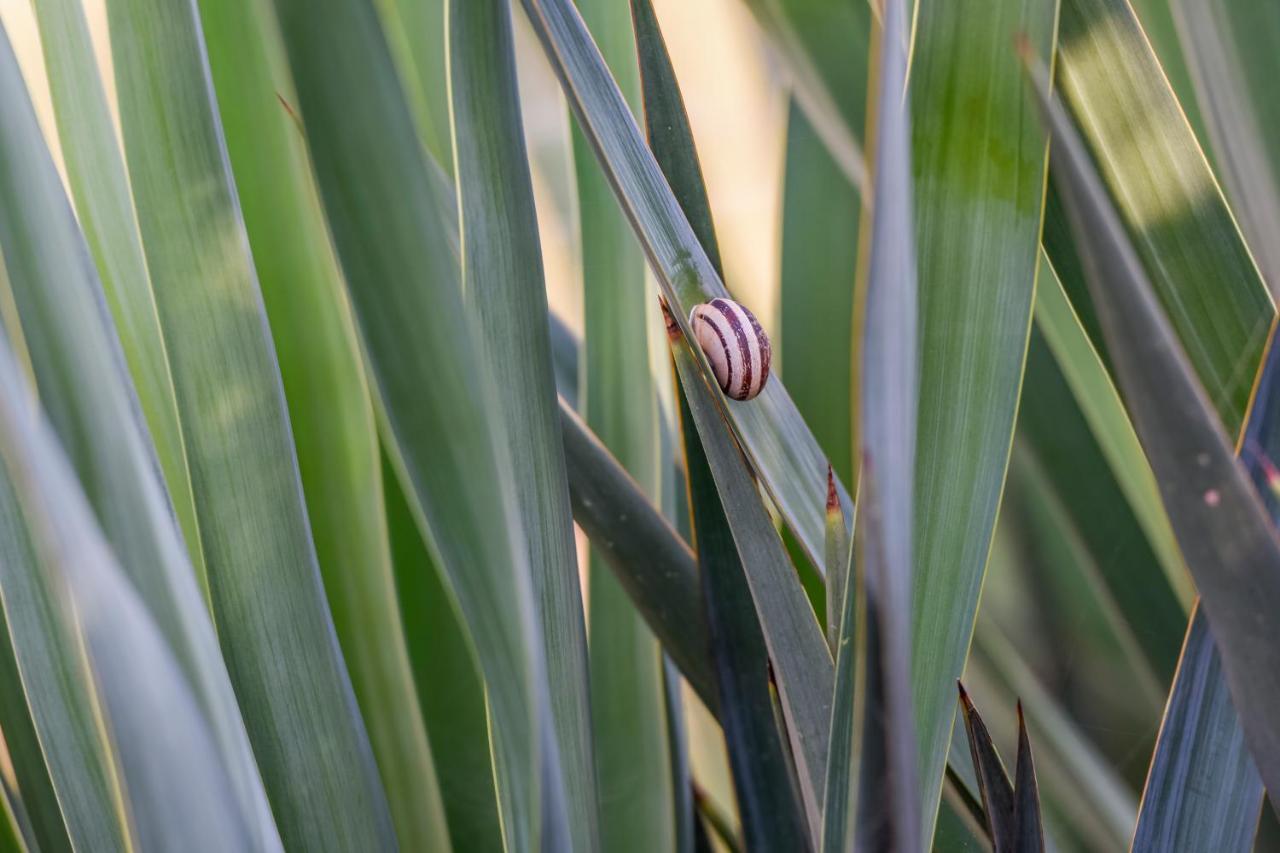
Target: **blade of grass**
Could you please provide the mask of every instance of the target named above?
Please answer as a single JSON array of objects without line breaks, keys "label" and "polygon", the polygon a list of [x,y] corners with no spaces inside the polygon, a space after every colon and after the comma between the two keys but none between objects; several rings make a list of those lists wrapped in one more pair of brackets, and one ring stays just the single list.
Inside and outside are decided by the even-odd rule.
[{"label": "blade of grass", "polygon": [[[930,330],[917,282],[917,243],[912,222],[931,223],[932,184],[913,180],[913,105],[906,100],[908,11],[904,0],[886,0],[880,37],[873,197],[877,200],[870,229],[867,283],[861,317],[858,439],[864,478],[875,478],[867,492],[874,502],[874,518],[866,524],[872,541],[863,545],[869,600],[869,679],[877,679],[862,735],[858,820],[860,841],[870,830],[876,838],[887,838],[890,847],[873,848],[909,851],[921,848],[921,836],[931,837],[936,803],[930,805],[922,827],[917,743],[925,729],[916,730],[916,720],[929,721],[912,689],[933,672],[913,683],[913,655],[938,653],[932,646],[912,648],[913,623],[936,616],[925,604],[918,582],[920,540],[913,534],[918,463],[932,461],[917,450],[919,395],[928,387],[923,380],[919,333]],[[881,792],[867,770],[881,759],[886,780]],[[937,759],[925,753],[940,782],[946,759],[944,747]],[[915,220],[913,200],[916,185],[921,187],[921,220]],[[932,81],[926,61],[923,80]],[[882,829],[869,830],[868,818]],[[866,756],[884,754],[871,763]],[[869,802],[883,807],[868,811]]]},{"label": "blade of grass", "polygon": [[440,773],[441,793],[453,848],[457,851],[500,853],[504,850],[487,722],[484,686],[473,648],[419,530],[390,459],[383,453],[383,480],[389,535],[394,559],[399,607],[414,673],[418,704],[426,722],[434,759],[449,772]]},{"label": "blade of grass", "polygon": [[[854,463],[852,443],[853,333],[854,299],[861,197],[839,170],[794,98],[788,110],[782,216],[780,333],[774,347],[775,364],[791,390],[797,407],[842,481],[854,483]],[[837,610],[842,597],[834,588],[828,595]]]},{"label": "blade of grass", "polygon": [[[575,9],[565,0],[524,0],[524,6],[575,112],[635,230],[686,341],[692,341],[686,315],[692,307],[710,297],[728,295],[652,155],[648,152],[623,98]],[[727,410],[747,453],[779,511],[798,536],[810,560],[820,561],[824,542],[825,494],[820,485],[828,464],[777,377],[772,378],[760,396],[746,404],[726,403]],[[711,374],[700,354],[693,364],[706,378]],[[841,505],[851,510],[848,494],[840,485]]]},{"label": "blade of grass", "polygon": [[124,575],[50,426],[35,408],[30,386],[24,382],[8,349],[0,347],[0,454],[4,461],[4,493],[17,502],[2,511],[11,518],[20,514],[30,536],[31,554],[50,591],[59,596],[83,643],[81,651],[92,674],[103,733],[118,756],[125,811],[133,844],[150,849],[183,848],[210,851],[261,847],[258,816],[242,807],[213,735],[180,666],[131,582]]},{"label": "blade of grass", "polygon": [[270,849],[280,844],[228,672],[162,482],[101,291],[89,254],[43,139],[16,65],[9,55],[1,72],[0,103],[8,117],[0,141],[0,169],[5,173],[0,194],[0,239],[14,299],[26,333],[29,355],[44,406],[83,483],[100,527],[184,671],[214,732],[242,814],[251,822],[255,845]]},{"label": "blade of grass", "polygon": [[479,319],[480,340],[500,388],[499,400],[512,457],[518,503],[527,537],[535,597],[538,604],[558,750],[564,775],[573,850],[590,852],[601,846],[586,637],[562,441],[559,434],[538,229],[516,85],[511,15],[507,0],[466,0],[446,3],[451,114],[463,255],[462,282],[468,305]]},{"label": "blade of grass", "polygon": [[447,80],[448,66],[446,47],[445,0],[374,0],[411,110],[416,121],[421,139],[431,156],[449,174],[453,173],[454,165],[449,116],[450,102]]},{"label": "blade of grass", "polygon": [[1242,229],[1274,297],[1280,285],[1280,250],[1272,236],[1280,229],[1280,113],[1272,93],[1280,48],[1280,10],[1268,4],[1216,4],[1168,0],[1158,3],[1170,10],[1173,25],[1190,69],[1190,80],[1206,109],[1205,120],[1216,160]]},{"label": "blade of grass", "polygon": [[357,343],[297,124],[278,98],[296,102],[273,16],[255,0],[200,3],[212,77],[229,154],[282,376],[310,524],[334,624],[370,740],[401,846],[417,850],[447,850],[447,829],[426,732],[414,702],[412,678],[397,608],[387,533],[375,423]]},{"label": "blade of grass", "polygon": [[[1214,849],[1226,852],[1253,850],[1255,823],[1263,795],[1262,782],[1247,749],[1203,608],[1197,607],[1191,620],[1143,796],[1131,849],[1136,853],[1174,849]],[[1212,780],[1207,788],[1198,780]]]},{"label": "blade of grass", "polygon": [[[1019,31],[1045,53],[1053,46],[1058,3],[924,2],[919,12],[911,75],[911,108],[920,303],[920,381],[915,484],[913,642],[912,652],[915,704],[920,736],[923,825],[927,831],[933,824],[955,709],[952,688],[964,665],[1006,470],[1024,364],[1036,271],[1046,150],[1045,135],[1028,112],[1019,67],[1008,44]],[[894,482],[890,473],[881,471],[882,482]]]},{"label": "blade of grass", "polygon": [[[819,830],[832,683],[831,657],[794,571],[758,493],[738,446],[724,430],[723,398],[710,390],[699,371],[700,355],[695,355],[668,313],[667,328],[681,388],[695,429],[685,429],[687,442],[696,433],[703,447],[756,609],[774,671],[794,756],[799,769],[801,797],[810,833],[816,838]],[[713,269],[719,261],[709,207],[683,103],[652,16],[636,16],[645,28],[641,43],[645,72],[645,116],[663,174],[679,189],[674,192],[699,247],[709,245],[712,253],[706,256]]]},{"label": "blade of grass", "polygon": [[65,166],[77,214],[117,328],[124,354],[186,544],[204,596],[208,599],[208,582],[187,461],[168,358],[138,231],[124,165],[81,5],[71,0],[40,0],[34,4]]},{"label": "blade of grass", "polygon": [[500,436],[496,392],[476,342],[476,331],[465,309],[450,232],[451,206],[424,157],[378,21],[369,5],[353,0],[276,0],[314,165],[363,343],[390,453],[418,524],[470,633],[486,687],[504,836],[512,850],[536,846],[542,803],[549,805],[547,827],[562,826],[554,817],[563,806],[563,793],[540,768],[557,764],[555,755],[541,755],[552,720],[523,529],[516,508],[509,453]]},{"label": "blade of grass", "polygon": [[1031,747],[1023,712],[1022,702],[1017,703],[1018,726],[1018,742],[1015,775],[1014,833],[1015,849],[1029,853],[1044,852],[1045,843],[1037,781]]},{"label": "blade of grass", "polygon": [[126,153],[142,237],[173,370],[181,423],[188,451],[218,634],[285,845],[384,846],[394,842],[389,810],[324,599],[277,362],[219,124],[196,6],[152,0],[125,0],[109,4],[108,17]]},{"label": "blade of grass", "polygon": [[[1080,132],[1155,292],[1228,434],[1237,433],[1275,310],[1199,146],[1128,4],[1122,0],[1063,0],[1056,77],[1064,100],[1079,122]],[[1046,246],[1075,306],[1090,327],[1090,303],[1083,278],[1076,276],[1070,259],[1060,259],[1071,238],[1053,231],[1068,227],[1064,217],[1046,220]]]},{"label": "blade of grass", "polygon": [[748,850],[811,849],[800,798],[784,743],[776,725],[770,695],[768,654],[742,563],[688,405],[682,395],[681,414],[692,515],[702,588],[701,594],[710,634],[710,647],[721,705],[721,718],[742,826],[743,839]]},{"label": "blade of grass", "polygon": [[[652,297],[646,282],[643,255],[579,124],[572,129],[582,267],[584,338],[582,385],[585,421],[652,499],[659,503],[664,484],[657,392],[651,368],[648,311]],[[646,850],[668,848],[674,833],[665,733],[660,723],[663,704],[660,659],[654,639],[599,554],[593,554],[589,566],[592,701],[601,803],[602,844],[605,850]],[[629,4],[612,0],[577,0],[577,7],[632,110],[640,99],[639,71]]]},{"label": "blade of grass", "polygon": [[983,808],[997,853],[1015,850],[1015,792],[985,724],[962,684],[957,682],[965,725],[974,766],[976,770]]},{"label": "blade of grass", "polygon": [[1141,438],[1158,479],[1173,527],[1203,599],[1206,614],[1213,624],[1231,694],[1240,712],[1246,740],[1264,778],[1280,783],[1280,739],[1266,721],[1280,696],[1280,682],[1268,676],[1265,661],[1276,656],[1276,638],[1265,630],[1268,616],[1280,605],[1280,578],[1274,570],[1280,559],[1280,540],[1244,473],[1233,458],[1232,448],[1203,387],[1196,381],[1189,358],[1180,349],[1143,270],[1137,249],[1130,243],[1081,142],[1060,104],[1047,96],[1047,74],[1037,65],[1031,70],[1055,143],[1054,169],[1059,176],[1074,232],[1083,251],[1090,288]]}]

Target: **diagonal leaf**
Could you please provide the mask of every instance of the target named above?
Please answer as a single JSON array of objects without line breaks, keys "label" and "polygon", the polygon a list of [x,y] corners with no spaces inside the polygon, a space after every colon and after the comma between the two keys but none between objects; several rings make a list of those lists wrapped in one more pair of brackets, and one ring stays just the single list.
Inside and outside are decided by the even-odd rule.
[{"label": "diagonal leaf", "polygon": [[279,361],[311,529],[335,626],[370,739],[401,846],[420,850],[447,849],[445,818],[425,729],[413,700],[413,683],[396,605],[374,419],[354,332],[298,128],[278,97],[293,101],[282,45],[268,9],[255,0],[200,3],[212,75],[250,243]]},{"label": "diagonal leaf", "polygon": [[468,0],[446,3],[449,76],[462,250],[463,287],[468,305],[479,320],[480,340],[500,389],[499,404],[512,459],[518,505],[528,542],[529,560],[541,624],[555,732],[564,777],[572,849],[579,851],[597,850],[601,842],[588,675],[587,645],[562,441],[559,434],[538,229],[518,101],[510,10],[506,0]]},{"label": "diagonal leaf", "polygon": [[1244,235],[1274,296],[1280,286],[1280,251],[1273,236],[1280,227],[1280,113],[1272,93],[1280,52],[1280,9],[1265,3],[1210,3],[1199,0],[1164,0],[1156,5],[1167,6],[1190,71],[1189,76],[1204,107],[1204,121],[1216,161]]},{"label": "diagonal leaf", "polygon": [[[499,436],[496,394],[476,346],[475,331],[465,309],[450,234],[451,206],[425,159],[373,9],[361,0],[275,0],[314,165],[386,428],[390,453],[415,517],[472,638],[486,687],[504,837],[513,850],[536,846],[542,802],[548,805],[546,826],[562,826],[554,817],[565,804],[553,774],[540,779],[540,752],[549,745],[551,718],[523,530],[516,508],[509,453]],[[548,770],[556,765],[554,755],[545,755]]]},{"label": "diagonal leaf", "polygon": [[1083,252],[1089,284],[1136,426],[1157,477],[1173,527],[1203,599],[1206,615],[1213,625],[1231,694],[1240,712],[1246,740],[1264,778],[1280,783],[1280,738],[1267,721],[1280,696],[1280,681],[1268,676],[1265,661],[1275,657],[1277,640],[1266,628],[1269,616],[1280,604],[1280,540],[1240,466],[1204,389],[1195,379],[1190,359],[1182,352],[1142,268],[1141,261],[1061,105],[1047,98],[1047,74],[1038,66],[1031,70],[1055,144],[1054,169],[1060,180],[1074,232]]},{"label": "diagonal leaf", "polygon": [[[1064,100],[1076,117],[1088,151],[1175,332],[1229,435],[1238,431],[1274,309],[1208,165],[1127,2],[1123,0],[1063,0],[1056,77]],[[1088,319],[1084,283],[1060,257],[1071,237],[1053,232],[1067,228],[1066,220],[1050,218],[1046,223],[1046,246],[1078,310]]]},{"label": "diagonal leaf", "polygon": [[[709,297],[728,295],[652,155],[648,152],[623,98],[576,11],[566,0],[524,0],[524,6],[575,112],[633,226],[686,340],[691,340],[686,313]],[[727,411],[750,459],[778,509],[796,533],[811,561],[820,562],[824,538],[825,494],[820,485],[828,464],[776,376],[758,397],[746,404],[726,403]],[[700,357],[693,364],[707,377],[709,368]],[[843,507],[852,508],[843,486],[839,487]]]},{"label": "diagonal leaf", "polygon": [[1046,53],[1054,42],[1057,2],[924,2],[919,9],[911,75],[915,223],[920,295],[920,379],[915,486],[913,638],[912,657],[915,704],[920,740],[923,827],[932,827],[955,709],[951,691],[963,668],[1004,481],[1024,363],[1036,271],[1046,147],[1044,134],[1027,110],[1018,64],[1008,44],[1018,31]]},{"label": "diagonal leaf", "polygon": [[0,140],[0,243],[42,402],[83,483],[100,527],[183,670],[211,726],[243,818],[250,823],[257,847],[277,848],[279,840],[228,674],[155,461],[101,292],[92,262],[42,137],[16,65],[8,55],[0,95],[7,119]]},{"label": "diagonal leaf", "polygon": [[[582,388],[585,422],[660,507],[666,482],[660,427],[661,413],[650,359],[653,349],[648,311],[652,303],[640,249],[579,124],[572,131],[582,269],[584,332]],[[596,753],[601,799],[602,846],[607,850],[647,850],[668,846],[674,830],[665,733],[659,725],[663,706],[660,660],[654,640],[610,571],[597,555],[590,562],[589,583],[590,599],[591,677]],[[577,0],[577,6],[631,106],[640,96],[637,56],[629,5],[619,0]]]},{"label": "diagonal leaf", "polygon": [[107,6],[128,165],[143,242],[171,361],[209,577],[215,622],[271,804],[285,845],[381,846],[394,841],[389,811],[323,595],[276,358],[226,158],[195,4],[144,0],[120,0]]},{"label": "diagonal leaf", "polygon": [[[871,666],[876,666],[868,657],[878,645],[878,638],[869,634],[873,623],[870,617],[865,569],[868,556],[873,556],[872,543],[868,542],[868,519],[880,509],[869,505],[864,497],[855,532],[855,546],[862,549],[865,556],[857,565],[864,568],[860,573],[854,571],[855,554],[852,548],[846,555],[846,587],[842,588],[838,601],[838,611],[828,614],[836,627],[836,640],[832,645],[835,667],[829,754],[823,797],[823,822],[819,845],[823,853],[842,853],[853,848],[857,827],[860,760],[866,748],[857,735],[869,730],[864,715],[879,702],[879,697],[870,694],[880,686],[869,675]],[[828,512],[839,513],[837,500]],[[828,564],[828,578],[834,577]]]},{"label": "diagonal leaf", "polygon": [[59,139],[77,215],[118,330],[123,351],[185,541],[203,593],[208,598],[208,585],[190,477],[169,363],[137,227],[124,164],[81,5],[71,0],[40,0],[34,4],[59,132]]},{"label": "diagonal leaf", "polygon": [[[1144,793],[1131,849],[1136,853],[1175,849],[1213,849],[1225,852],[1252,850],[1258,811],[1263,795],[1262,781],[1245,744],[1238,716],[1226,686],[1221,664],[1203,608],[1197,607],[1191,620]],[[1208,788],[1199,783],[1200,779],[1213,781]]]},{"label": "diagonal leaf", "polygon": [[745,845],[748,850],[811,849],[800,799],[785,746],[776,725],[770,694],[768,654],[743,566],[688,406],[682,395],[681,412],[692,514],[702,586],[702,598],[709,628],[711,652],[721,704],[721,716]]}]

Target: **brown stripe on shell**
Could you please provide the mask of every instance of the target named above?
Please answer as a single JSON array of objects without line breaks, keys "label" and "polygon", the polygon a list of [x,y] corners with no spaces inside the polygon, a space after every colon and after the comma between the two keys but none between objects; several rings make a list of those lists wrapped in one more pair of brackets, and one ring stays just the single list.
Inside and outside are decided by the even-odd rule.
[{"label": "brown stripe on shell", "polygon": [[725,318],[735,336],[744,368],[741,384],[735,391],[730,379],[730,389],[725,390],[733,399],[744,400],[751,396],[753,372],[750,345],[747,337],[748,333],[738,316],[737,310],[745,311],[727,300],[720,298],[715,298],[711,303]]}]

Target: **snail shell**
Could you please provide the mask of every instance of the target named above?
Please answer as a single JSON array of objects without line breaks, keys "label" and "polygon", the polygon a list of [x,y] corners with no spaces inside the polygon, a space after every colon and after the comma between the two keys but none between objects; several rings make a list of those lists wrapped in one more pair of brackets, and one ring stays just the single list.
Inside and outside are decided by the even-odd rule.
[{"label": "snail shell", "polygon": [[759,394],[768,380],[771,360],[771,346],[768,337],[752,313],[736,302],[723,298],[715,298],[709,302],[695,306],[690,315],[690,324],[695,337],[709,361],[716,379],[724,393],[732,399],[743,401],[752,399]]}]

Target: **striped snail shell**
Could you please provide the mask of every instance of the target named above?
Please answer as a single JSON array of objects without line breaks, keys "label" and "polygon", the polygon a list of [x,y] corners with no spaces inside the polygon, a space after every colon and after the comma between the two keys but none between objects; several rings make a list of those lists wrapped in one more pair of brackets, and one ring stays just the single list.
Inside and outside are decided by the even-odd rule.
[{"label": "striped snail shell", "polygon": [[725,394],[733,399],[743,401],[752,399],[759,394],[768,380],[771,361],[771,345],[768,337],[752,313],[740,304],[726,298],[716,298],[691,309],[690,324],[695,337],[709,361],[717,381]]}]

